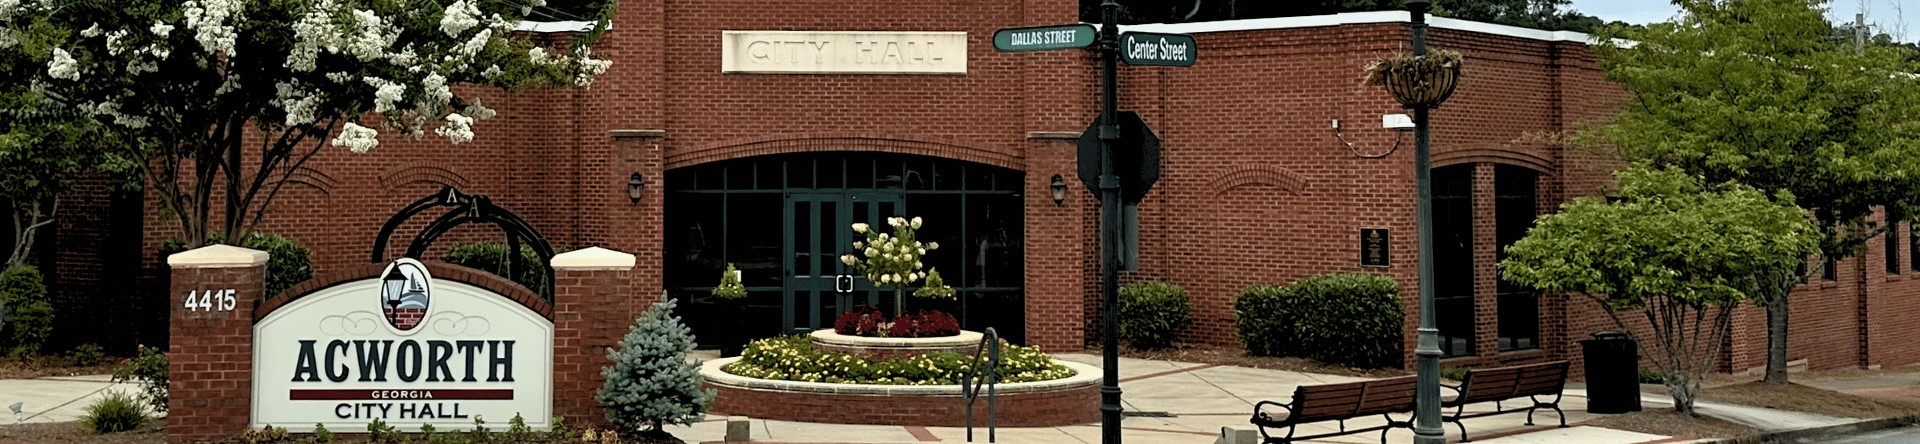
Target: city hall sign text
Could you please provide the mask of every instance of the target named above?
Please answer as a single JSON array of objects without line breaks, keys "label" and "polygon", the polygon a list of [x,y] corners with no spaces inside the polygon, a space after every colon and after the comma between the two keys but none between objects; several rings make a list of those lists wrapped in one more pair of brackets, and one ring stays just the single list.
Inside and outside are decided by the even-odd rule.
[{"label": "city hall sign text", "polygon": [[966,32],[876,32],[854,31],[723,31],[722,48],[722,71],[728,73],[837,74],[966,74]]}]

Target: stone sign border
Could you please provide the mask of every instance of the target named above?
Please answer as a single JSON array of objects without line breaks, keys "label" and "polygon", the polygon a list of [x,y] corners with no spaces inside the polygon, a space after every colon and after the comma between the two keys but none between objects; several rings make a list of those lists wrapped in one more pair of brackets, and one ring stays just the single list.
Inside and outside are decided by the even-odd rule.
[{"label": "stone sign border", "polygon": [[[299,284],[280,295],[264,295],[266,252],[231,246],[214,245],[172,255],[166,259],[171,271],[169,290],[169,395],[166,431],[169,444],[235,439],[251,425],[254,324],[265,315],[305,294],[343,283],[376,276],[387,264],[371,264],[320,274],[317,279]],[[605,350],[617,344],[634,317],[659,300],[658,292],[635,291],[635,255],[596,247],[556,255],[551,261],[556,292],[551,304],[516,283],[484,272],[442,263],[426,263],[435,277],[468,283],[511,298],[554,321],[553,412],[575,424],[596,424],[604,417],[592,393],[603,383],[599,370],[606,363]],[[195,309],[179,303],[178,298],[215,291],[227,299]]]}]

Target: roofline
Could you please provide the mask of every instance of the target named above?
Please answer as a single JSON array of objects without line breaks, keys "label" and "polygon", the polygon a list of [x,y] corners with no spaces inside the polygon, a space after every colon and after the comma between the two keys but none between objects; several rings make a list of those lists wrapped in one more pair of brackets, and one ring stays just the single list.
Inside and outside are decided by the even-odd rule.
[{"label": "roofline", "polygon": [[[1119,27],[1122,32],[1128,31],[1190,34],[1340,26],[1345,25],[1411,22],[1411,13],[1406,11],[1345,12],[1332,15],[1304,16],[1234,20],[1187,23],[1124,25]],[[1586,33],[1567,31],[1551,31],[1439,17],[1429,17],[1430,27],[1554,42],[1560,41],[1590,44],[1594,42],[1594,37]]]}]

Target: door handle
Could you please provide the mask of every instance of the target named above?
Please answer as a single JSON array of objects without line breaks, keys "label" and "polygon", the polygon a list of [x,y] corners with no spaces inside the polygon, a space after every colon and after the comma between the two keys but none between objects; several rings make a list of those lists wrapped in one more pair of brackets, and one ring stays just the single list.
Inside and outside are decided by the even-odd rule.
[{"label": "door handle", "polygon": [[845,274],[836,276],[835,285],[835,289],[837,293],[849,293],[853,292],[853,287],[854,283],[852,275],[843,275]]}]

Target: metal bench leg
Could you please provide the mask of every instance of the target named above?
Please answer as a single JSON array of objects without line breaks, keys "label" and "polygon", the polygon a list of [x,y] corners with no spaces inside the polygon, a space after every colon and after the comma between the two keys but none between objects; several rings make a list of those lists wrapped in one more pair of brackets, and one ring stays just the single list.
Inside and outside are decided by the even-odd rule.
[{"label": "metal bench leg", "polygon": [[1538,407],[1537,405],[1533,407],[1530,407],[1527,411],[1527,419],[1524,425],[1531,426],[1535,425],[1533,418],[1534,412]]},{"label": "metal bench leg", "polygon": [[1460,442],[1470,442],[1471,440],[1464,426],[1464,422],[1460,419],[1464,412],[1465,403],[1456,407],[1456,411],[1451,421],[1456,424],[1457,428],[1460,430],[1462,438]]},{"label": "metal bench leg", "polygon": [[1535,396],[1528,397],[1534,402],[1536,408],[1543,406],[1548,407],[1555,411],[1559,417],[1560,427],[1567,427],[1565,415],[1558,405],[1560,398],[1557,396],[1555,401],[1551,403],[1540,403]]}]

